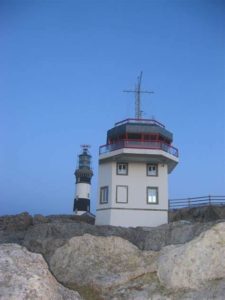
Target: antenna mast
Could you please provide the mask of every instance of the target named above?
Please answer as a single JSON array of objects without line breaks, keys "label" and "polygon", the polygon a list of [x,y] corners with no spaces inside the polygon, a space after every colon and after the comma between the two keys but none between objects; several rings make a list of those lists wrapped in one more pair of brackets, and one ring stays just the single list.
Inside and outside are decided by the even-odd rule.
[{"label": "antenna mast", "polygon": [[125,90],[122,92],[127,92],[134,93],[135,95],[135,117],[136,119],[140,119],[142,118],[141,101],[141,93],[146,93],[151,94],[155,92],[151,91],[142,91],[141,88],[142,75],[142,71],[141,70],[140,76],[137,77],[137,83],[135,87],[135,90]]}]

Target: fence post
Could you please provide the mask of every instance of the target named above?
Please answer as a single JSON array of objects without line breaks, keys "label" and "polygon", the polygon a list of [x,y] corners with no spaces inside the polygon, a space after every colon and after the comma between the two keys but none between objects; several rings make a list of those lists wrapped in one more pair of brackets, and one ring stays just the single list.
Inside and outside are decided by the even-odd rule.
[{"label": "fence post", "polygon": [[191,205],[191,201],[189,197],[188,199],[188,206],[190,209]]}]

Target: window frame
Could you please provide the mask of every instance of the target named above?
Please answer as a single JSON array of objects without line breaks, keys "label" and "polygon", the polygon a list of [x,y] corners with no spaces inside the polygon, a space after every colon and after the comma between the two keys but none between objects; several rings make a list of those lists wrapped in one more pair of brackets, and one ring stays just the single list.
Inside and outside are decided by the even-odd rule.
[{"label": "window frame", "polygon": [[[148,163],[146,167],[146,172],[147,176],[152,177],[158,177],[158,164],[150,163]],[[149,166],[155,166],[156,168],[156,174],[149,174]]]},{"label": "window frame", "polygon": [[[125,204],[129,203],[128,202],[128,185],[116,185],[116,203]],[[118,189],[120,187],[122,187],[126,188],[126,198],[127,198],[126,202],[124,202],[118,201]]]},{"label": "window frame", "polygon": [[[117,162],[116,169],[116,174],[118,175],[127,176],[128,174],[128,163],[121,162]],[[124,173],[120,173],[119,170],[119,165],[125,165],[126,167],[126,172]]]},{"label": "window frame", "polygon": [[[155,186],[147,186],[146,191],[146,197],[147,195],[146,200],[148,205],[158,205],[159,203],[159,188]],[[156,201],[154,202],[149,202],[149,190],[155,190],[156,192],[155,197],[156,195]]]},{"label": "window frame", "polygon": [[[107,186],[104,186],[100,187],[100,204],[106,204],[108,203],[109,191],[109,187]],[[106,201],[105,199],[106,197]]]}]

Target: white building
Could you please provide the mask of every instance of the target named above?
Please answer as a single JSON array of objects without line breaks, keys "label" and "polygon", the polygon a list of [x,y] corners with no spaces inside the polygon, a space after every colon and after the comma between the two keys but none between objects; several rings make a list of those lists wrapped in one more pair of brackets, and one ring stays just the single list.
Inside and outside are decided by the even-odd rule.
[{"label": "white building", "polygon": [[107,144],[100,147],[99,158],[98,197],[96,211],[96,225],[111,225],[128,227],[145,226],[157,226],[168,222],[168,174],[171,173],[178,162],[178,150],[172,146],[173,137],[171,132],[165,129],[165,126],[155,120],[135,119],[128,119],[115,124],[115,126],[107,132]]}]

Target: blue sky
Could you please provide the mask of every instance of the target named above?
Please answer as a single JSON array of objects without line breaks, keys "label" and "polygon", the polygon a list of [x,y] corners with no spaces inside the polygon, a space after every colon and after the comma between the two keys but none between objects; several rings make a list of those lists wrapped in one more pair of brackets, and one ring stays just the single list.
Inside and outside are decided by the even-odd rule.
[{"label": "blue sky", "polygon": [[71,213],[75,188],[74,171],[81,144],[86,143],[91,145],[94,172],[91,205],[94,212],[97,193],[97,183],[98,147],[105,143],[107,130],[113,126],[115,122],[134,116],[134,97],[130,94],[123,93],[123,89],[132,89],[141,70],[143,71],[143,89],[154,90],[154,95],[144,95],[141,100],[145,118],[154,118],[164,124],[174,135],[174,145],[180,149],[180,163],[170,176],[169,183],[169,192],[170,198],[225,194],[225,1],[219,0],[80,0],[53,1],[35,0],[26,1],[0,0],[0,210],[0,214],[10,214],[28,211],[32,214],[40,213],[44,214]]}]

